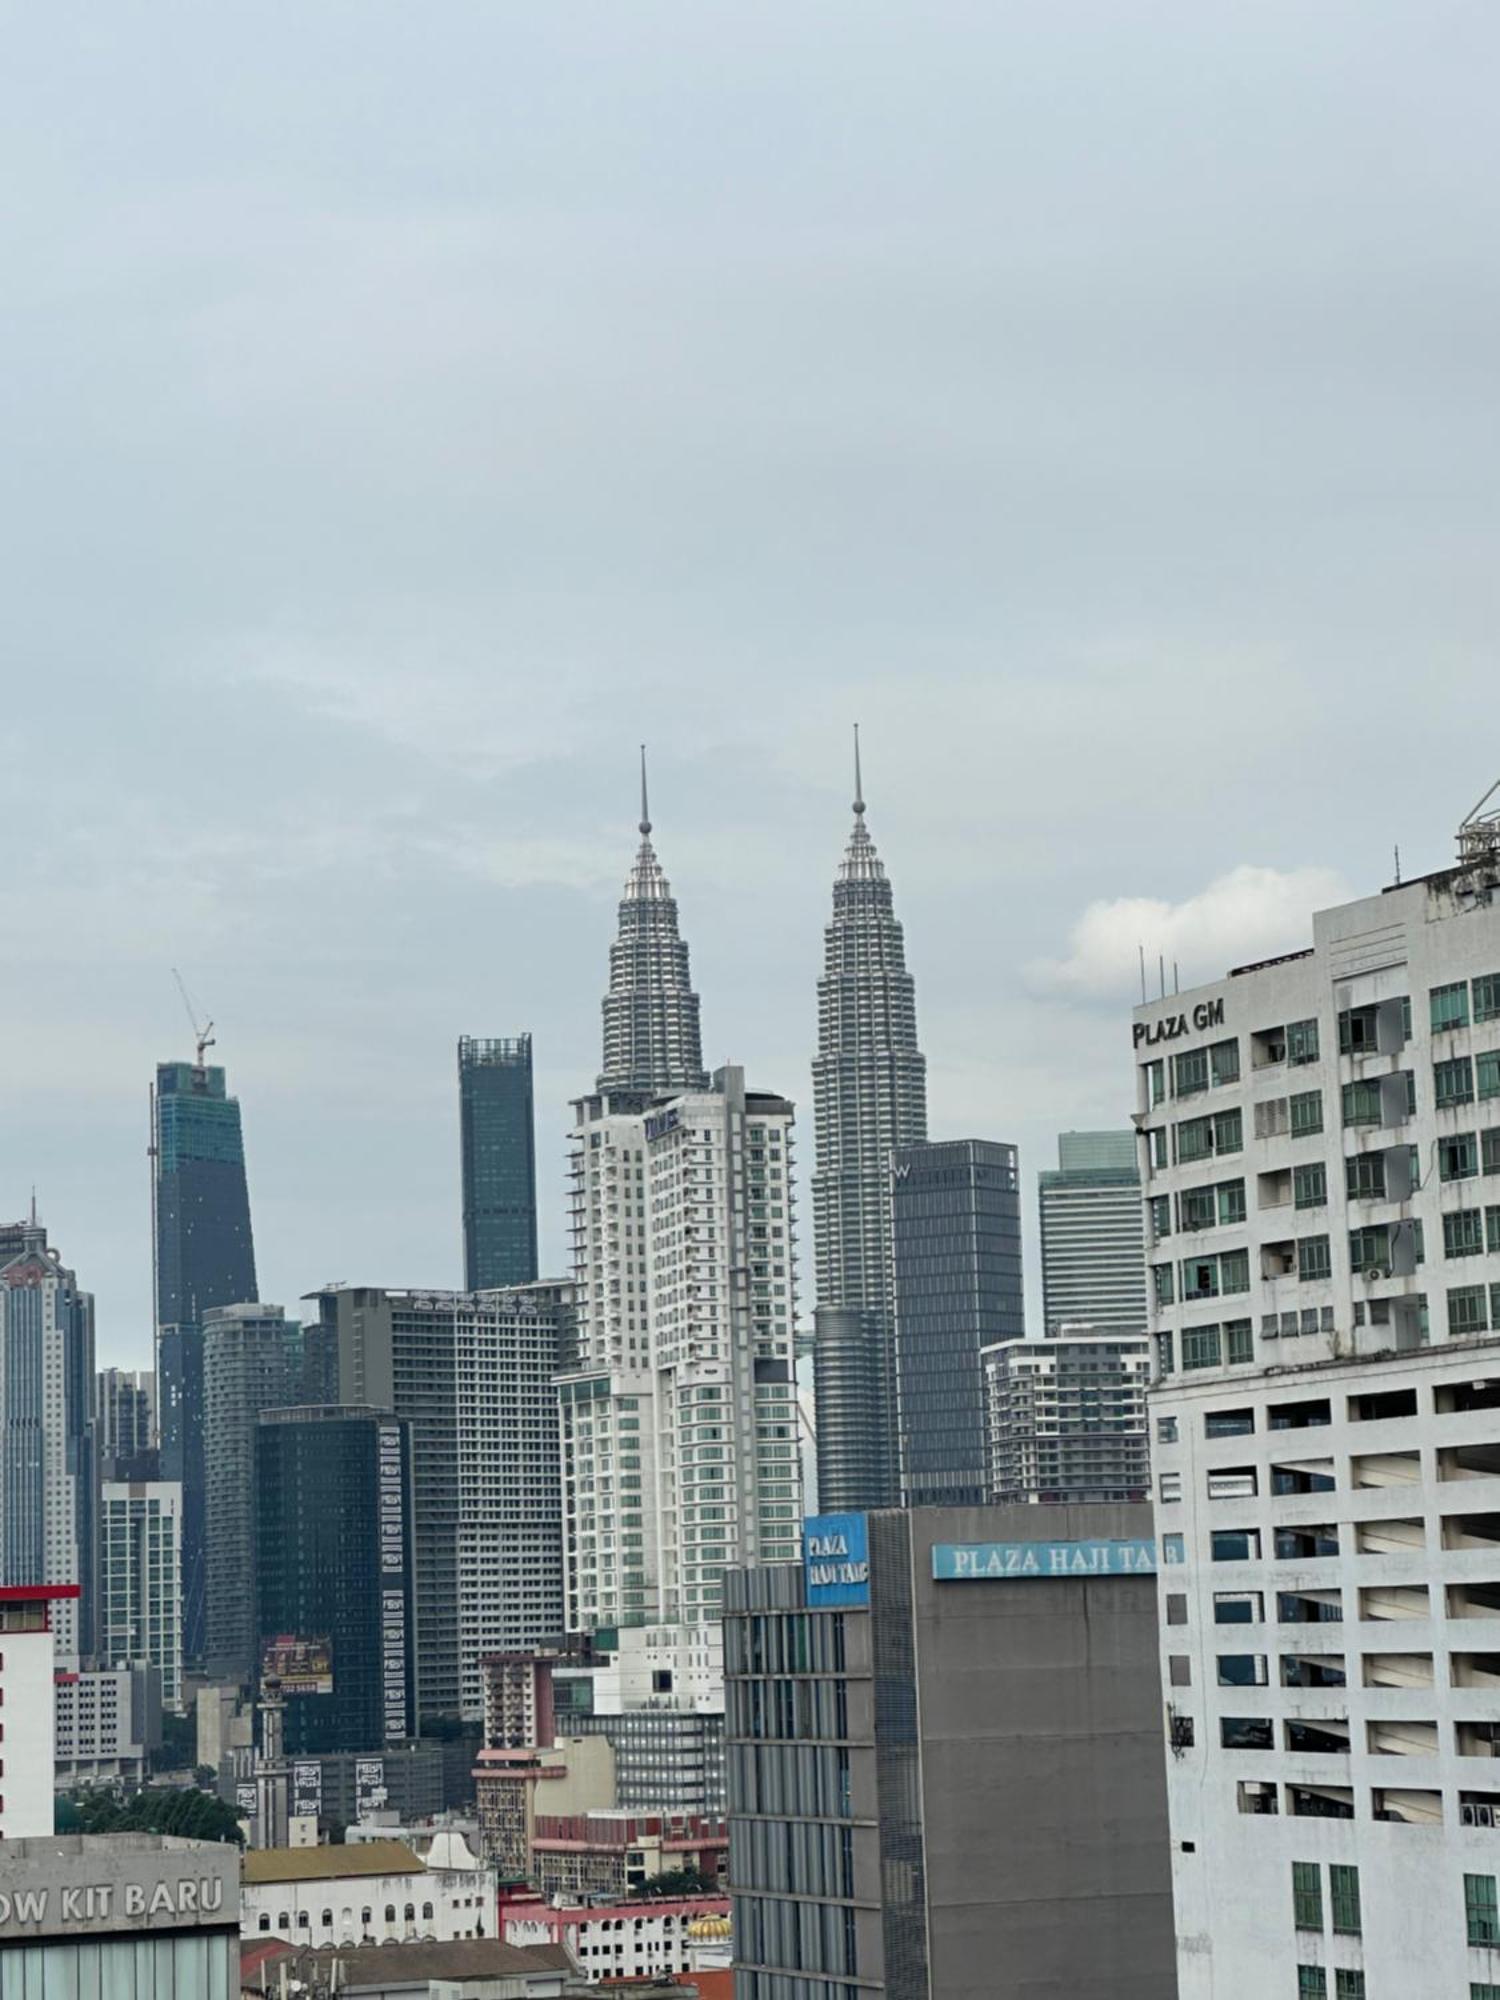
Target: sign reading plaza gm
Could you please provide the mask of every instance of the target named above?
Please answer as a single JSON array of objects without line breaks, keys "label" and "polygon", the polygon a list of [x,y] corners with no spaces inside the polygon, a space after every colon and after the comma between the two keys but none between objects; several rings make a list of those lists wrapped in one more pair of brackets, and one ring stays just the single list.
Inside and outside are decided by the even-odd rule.
[{"label": "sign reading plaza gm", "polygon": [[984,1543],[957,1545],[936,1544],[932,1549],[932,1574],[935,1580],[973,1581],[1015,1578],[1075,1579],[1103,1576],[1155,1575],[1157,1566],[1156,1546],[1149,1538],[1068,1542]]},{"label": "sign reading plaza gm", "polygon": [[805,1593],[808,1608],[869,1605],[868,1519],[864,1513],[844,1513],[806,1518],[803,1532]]}]

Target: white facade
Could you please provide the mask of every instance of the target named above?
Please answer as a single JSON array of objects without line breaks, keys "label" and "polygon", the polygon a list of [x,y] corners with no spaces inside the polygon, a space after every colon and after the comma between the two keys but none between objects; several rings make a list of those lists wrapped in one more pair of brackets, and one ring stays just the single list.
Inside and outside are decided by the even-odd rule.
[{"label": "white facade", "polygon": [[1495,870],[1435,876],[1315,917],[1313,950],[1138,1009],[1134,1034],[1158,1383],[1151,1398],[1181,2000],[1284,1994],[1360,2000],[1395,1993],[1467,1996],[1500,1987],[1500,1363],[1500,1079],[1500,914]]},{"label": "white facade", "polygon": [[1052,1338],[1002,1342],[983,1349],[990,1491],[996,1501],[1056,1504],[1141,1500],[1149,1497],[1149,1452],[1146,1405],[1151,1370],[1149,1341],[1067,1325]]},{"label": "white facade", "polygon": [[332,1848],[261,1850],[246,1857],[241,1899],[241,1938],[247,1941],[271,1935],[304,1945],[376,1943],[427,1940],[442,1942],[495,1935],[497,1886],[494,1870],[480,1866],[463,1842],[447,1835],[439,1858],[459,1858],[461,1866],[426,1866],[405,1844],[385,1838]]},{"label": "white facade", "polygon": [[182,1712],[181,1486],[179,1482],[103,1483],[99,1519],[99,1591],[98,1656],[105,1665],[149,1664],[160,1672],[163,1707]]},{"label": "white facade", "polygon": [[1058,1135],[1058,1169],[1040,1172],[1038,1183],[1044,1331],[1051,1336],[1070,1323],[1131,1334],[1142,1334],[1146,1320],[1142,1248],[1142,1218],[1135,1136],[1127,1129],[1120,1131],[1073,1131]]},{"label": "white facade", "polygon": [[695,1624],[717,1614],[720,1575],[725,1565],[795,1558],[801,1489],[792,1367],[795,1308],[790,1102],[745,1090],[741,1070],[718,1071],[712,1089],[655,1101],[635,1092],[591,1097],[578,1104],[573,1156],[573,1225],[578,1306],[576,1363],[560,1378],[568,1629],[661,1622]]},{"label": "white facade", "polygon": [[640,1979],[692,1969],[696,1923],[729,1916],[728,1900],[702,1898],[569,1908],[519,1905],[505,1913],[503,1924],[504,1941],[517,1945],[562,1944],[590,1981]]},{"label": "white facade", "polygon": [[54,1704],[55,1640],[52,1628],[52,1594],[44,1587],[0,1587],[0,1744],[3,1748],[3,1780],[0,1784],[0,1841],[51,1836],[54,1830],[55,1709]]},{"label": "white facade", "polygon": [[145,1782],[151,1705],[157,1700],[154,1677],[148,1670],[122,1668],[60,1673],[55,1682],[55,1749],[56,1781],[59,1786],[118,1780]]},{"label": "white facade", "polygon": [[724,1704],[722,1625],[625,1627],[619,1631],[616,1646],[608,1661],[586,1668],[559,1667],[556,1671],[559,1682],[585,1676],[592,1682],[592,1715],[617,1716],[655,1707],[722,1713]]}]

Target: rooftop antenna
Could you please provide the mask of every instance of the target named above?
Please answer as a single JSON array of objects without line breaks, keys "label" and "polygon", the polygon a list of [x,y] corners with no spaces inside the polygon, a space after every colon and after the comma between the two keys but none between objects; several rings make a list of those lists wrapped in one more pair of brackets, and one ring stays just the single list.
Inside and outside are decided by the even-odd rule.
[{"label": "rooftop antenna", "polygon": [[1138,943],[1140,966],[1141,1001],[1143,1006],[1147,1003],[1146,971],[1143,941]]},{"label": "rooftop antenna", "polygon": [[1165,998],[1165,981],[1164,954],[1159,953],[1159,998]]},{"label": "rooftop antenna", "polygon": [[1394,847],[1395,881],[1396,886],[1400,886],[1402,881],[1399,842]]},{"label": "rooftop antenna", "polygon": [[855,772],[855,797],[853,803],[853,809],[856,816],[863,816],[865,809],[865,802],[863,794],[859,726],[857,722],[853,725]]},{"label": "rooftop antenna", "polygon": [[173,975],[196,1039],[195,1067],[200,1070],[204,1068],[204,1054],[207,1049],[216,1045],[212,1031],[214,1024],[210,1019],[200,1025],[180,972],[174,966]]}]

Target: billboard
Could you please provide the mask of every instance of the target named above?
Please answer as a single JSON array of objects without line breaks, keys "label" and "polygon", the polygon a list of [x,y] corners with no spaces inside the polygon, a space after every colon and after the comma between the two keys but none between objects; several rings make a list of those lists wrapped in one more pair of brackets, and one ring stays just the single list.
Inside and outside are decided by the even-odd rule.
[{"label": "billboard", "polygon": [[1149,1538],[1060,1542],[982,1543],[957,1545],[935,1544],[932,1549],[932,1576],[937,1581],[978,1581],[1037,1578],[1075,1580],[1101,1576],[1155,1575],[1157,1566],[1155,1545]]},{"label": "billboard", "polygon": [[262,1641],[261,1674],[262,1682],[274,1677],[281,1681],[283,1694],[288,1697],[313,1694],[332,1694],[333,1676],[330,1641],[327,1637],[312,1638],[289,1634],[282,1634]]},{"label": "billboard", "polygon": [[356,1760],[354,1769],[356,1820],[361,1822],[370,1814],[385,1808],[390,1800],[385,1780],[384,1759]]},{"label": "billboard", "polygon": [[809,1517],[804,1521],[803,1538],[805,1595],[808,1608],[869,1605],[868,1523],[865,1513],[844,1513]]}]

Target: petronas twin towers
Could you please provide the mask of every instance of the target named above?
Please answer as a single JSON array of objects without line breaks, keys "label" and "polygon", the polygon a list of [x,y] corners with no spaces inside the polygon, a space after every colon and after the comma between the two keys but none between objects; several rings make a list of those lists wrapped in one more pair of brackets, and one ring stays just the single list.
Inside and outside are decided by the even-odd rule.
[{"label": "petronas twin towers", "polygon": [[[826,1512],[897,1504],[900,1496],[893,1331],[890,1157],[894,1148],[926,1141],[926,1067],[917,1043],[914,982],[906,967],[902,926],[894,915],[892,889],[867,827],[856,731],[854,822],[836,880],[818,994],[818,1047],[813,1066],[816,1166],[812,1181],[817,1292],[815,1359],[820,1505]],[[639,849],[622,898],[603,1012],[603,1060],[599,1091],[638,1091],[658,1096],[705,1089],[698,998],[691,986],[687,945],[679,934],[677,908],[653,847],[643,758]]]}]

